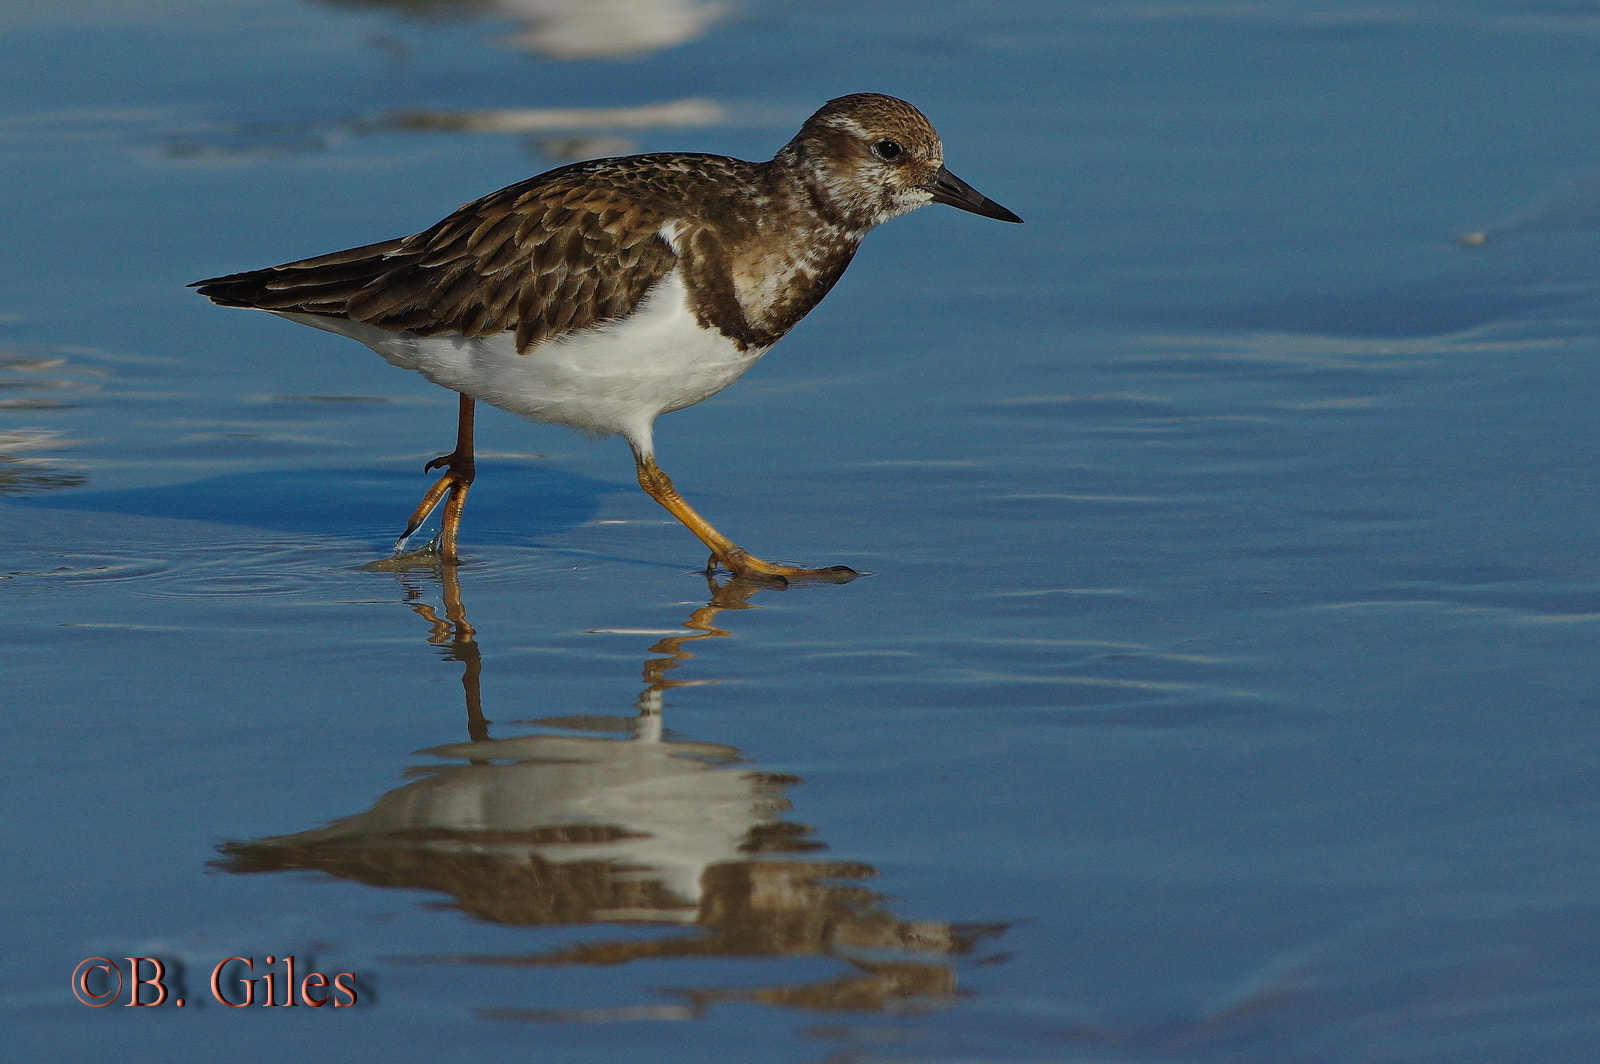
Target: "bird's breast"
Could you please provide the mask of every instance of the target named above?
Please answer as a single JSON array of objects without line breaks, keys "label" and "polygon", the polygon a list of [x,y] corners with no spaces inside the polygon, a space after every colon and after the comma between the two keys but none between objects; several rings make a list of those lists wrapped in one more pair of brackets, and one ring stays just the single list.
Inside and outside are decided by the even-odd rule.
[{"label": "bird's breast", "polygon": [[860,238],[854,235],[825,231],[807,239],[780,241],[754,246],[734,260],[732,272],[735,294],[753,330],[775,342],[816,306],[831,289],[850,262]]}]

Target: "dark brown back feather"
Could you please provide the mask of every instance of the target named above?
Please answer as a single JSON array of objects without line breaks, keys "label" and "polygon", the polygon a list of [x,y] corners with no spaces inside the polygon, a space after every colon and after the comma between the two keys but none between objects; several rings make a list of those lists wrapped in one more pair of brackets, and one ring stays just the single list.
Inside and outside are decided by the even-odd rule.
[{"label": "dark brown back feather", "polygon": [[340,317],[392,331],[476,337],[514,331],[518,350],[525,351],[549,337],[623,317],[635,309],[647,291],[678,264],[674,251],[659,234],[663,222],[675,213],[671,186],[662,187],[657,166],[639,166],[636,158],[582,163],[556,170],[483,197],[417,234],[263,269],[208,279],[191,285],[219,305]]}]

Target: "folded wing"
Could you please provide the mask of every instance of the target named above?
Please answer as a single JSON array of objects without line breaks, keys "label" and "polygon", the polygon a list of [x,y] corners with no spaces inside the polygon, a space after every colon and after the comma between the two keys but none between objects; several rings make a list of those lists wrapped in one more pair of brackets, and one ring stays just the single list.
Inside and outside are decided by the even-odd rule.
[{"label": "folded wing", "polygon": [[619,188],[598,188],[578,175],[547,175],[496,192],[465,206],[428,229],[414,235],[263,269],[208,279],[191,285],[219,305],[345,318],[388,330],[430,336],[443,334],[478,337],[514,331],[518,351],[525,351],[546,339],[626,316],[678,260],[660,233],[663,217]]}]

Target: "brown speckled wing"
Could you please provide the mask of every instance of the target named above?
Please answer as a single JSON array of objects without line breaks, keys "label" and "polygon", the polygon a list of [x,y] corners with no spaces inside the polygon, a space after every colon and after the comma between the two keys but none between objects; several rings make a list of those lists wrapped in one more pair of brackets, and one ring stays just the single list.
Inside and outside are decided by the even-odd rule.
[{"label": "brown speckled wing", "polygon": [[677,265],[676,254],[658,232],[670,212],[658,169],[636,167],[633,160],[609,160],[562,168],[475,200],[419,234],[264,269],[195,282],[200,292],[221,305],[340,317],[385,329],[427,336],[446,334],[476,337],[514,331],[519,352],[546,339],[628,315],[651,287]]}]

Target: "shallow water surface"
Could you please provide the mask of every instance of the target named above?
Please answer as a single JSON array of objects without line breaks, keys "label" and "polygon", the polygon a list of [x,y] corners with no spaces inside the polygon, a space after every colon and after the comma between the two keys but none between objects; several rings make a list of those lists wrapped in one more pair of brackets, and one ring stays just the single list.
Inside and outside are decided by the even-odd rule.
[{"label": "shallow water surface", "polygon": [[[10,209],[0,271],[0,667],[7,715],[0,1003],[15,1060],[209,1060],[230,1043],[316,1059],[892,1061],[1589,1061],[1600,1036],[1600,729],[1596,719],[1600,160],[1593,98],[1600,5],[1475,2],[863,4],[129,2],[0,11],[0,172]],[[661,461],[687,496],[740,543],[769,558],[863,570],[849,585],[759,588],[700,573],[700,544],[636,488],[626,450],[483,410],[460,569],[378,565],[454,432],[454,398],[340,338],[206,304],[186,282],[418,230],[458,203],[573,157],[670,148],[766,158],[823,99],[856,89],[895,92],[921,105],[944,134],[950,168],[1028,220],[1017,228],[934,207],[882,228],[824,304],[735,388],[657,424]],[[91,1009],[73,998],[73,967],[91,958],[158,957],[184,1007]],[[222,960],[225,995],[283,993],[288,955],[298,975],[350,973],[356,1008],[223,1008],[209,987]]]}]

